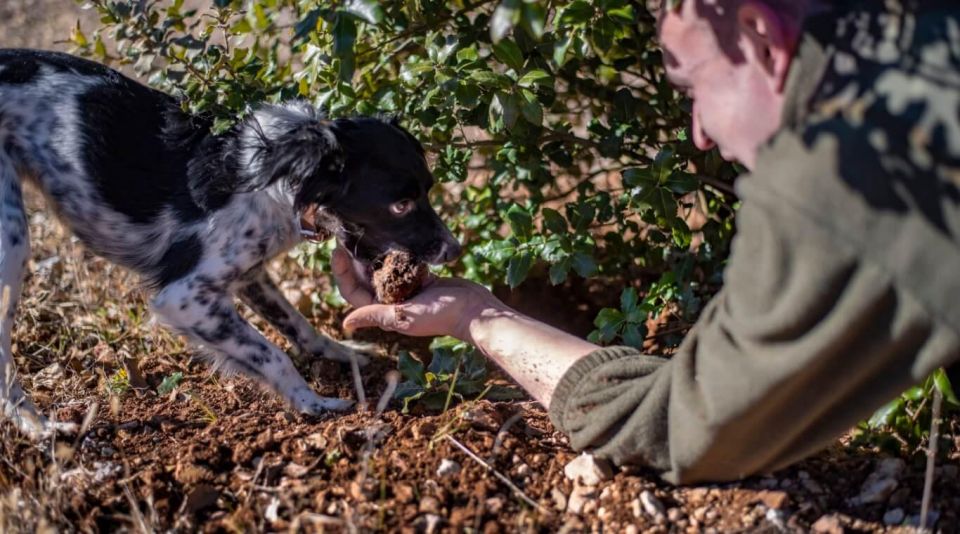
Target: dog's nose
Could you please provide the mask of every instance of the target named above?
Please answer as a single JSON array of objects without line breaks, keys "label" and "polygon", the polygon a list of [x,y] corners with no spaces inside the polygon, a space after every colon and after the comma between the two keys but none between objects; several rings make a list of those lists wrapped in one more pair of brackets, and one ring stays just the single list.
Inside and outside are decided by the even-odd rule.
[{"label": "dog's nose", "polygon": [[443,264],[451,262],[459,257],[462,252],[462,245],[454,239],[444,241],[438,254],[437,253],[436,262],[438,264]]}]

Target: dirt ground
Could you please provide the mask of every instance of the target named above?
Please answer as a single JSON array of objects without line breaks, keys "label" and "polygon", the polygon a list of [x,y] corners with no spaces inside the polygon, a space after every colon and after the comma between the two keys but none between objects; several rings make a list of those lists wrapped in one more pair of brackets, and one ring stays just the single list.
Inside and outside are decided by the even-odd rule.
[{"label": "dirt ground", "polygon": [[[779,473],[734,484],[674,488],[641,470],[619,471],[591,487],[567,479],[563,468],[576,457],[540,407],[530,402],[468,402],[442,413],[401,414],[394,403],[379,417],[371,409],[341,417],[301,417],[245,379],[218,377],[180,341],[152,323],[134,277],[88,254],[46,213],[35,193],[28,195],[33,255],[13,338],[16,362],[26,388],[45,412],[76,423],[92,416],[89,431],[80,438],[31,443],[16,434],[8,423],[0,423],[0,532],[107,531],[246,532],[250,531],[677,532],[850,532],[909,531],[896,525],[919,513],[923,482],[922,457],[907,458],[903,464],[840,440],[827,451]],[[0,6],[0,45],[64,48],[54,43],[73,27],[78,11],[70,0],[4,0]],[[326,279],[306,273],[288,258],[273,267],[283,289],[321,331],[340,339],[343,310],[325,305],[318,296],[329,289]],[[960,532],[960,427],[943,429],[955,444],[937,470],[934,505],[940,532]],[[369,332],[358,339],[376,344],[378,356],[362,372],[364,392],[375,402],[385,389],[399,349],[408,349],[424,359],[426,342]],[[321,394],[356,399],[349,369],[333,363],[304,361],[299,368]],[[576,331],[585,327],[575,314],[551,319]],[[180,372],[183,380],[170,393],[158,394],[162,382]],[[870,503],[860,503],[865,487],[878,490]],[[276,332],[269,337],[286,347]],[[517,487],[513,491],[497,474]]]}]

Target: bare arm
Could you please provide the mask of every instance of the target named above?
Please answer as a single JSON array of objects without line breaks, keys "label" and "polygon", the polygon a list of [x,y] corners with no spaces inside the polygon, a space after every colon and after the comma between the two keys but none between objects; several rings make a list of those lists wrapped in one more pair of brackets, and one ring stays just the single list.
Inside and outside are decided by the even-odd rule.
[{"label": "bare arm", "polygon": [[358,279],[348,254],[338,249],[333,256],[333,270],[342,294],[347,301],[358,308],[345,319],[344,326],[349,332],[360,328],[375,327],[414,336],[434,336],[449,335],[473,344],[502,368],[537,401],[549,408],[554,389],[565,372],[578,360],[599,347],[519,313],[505,305],[482,286],[460,279],[433,279],[423,291],[410,301],[397,305],[374,304],[370,293]]}]

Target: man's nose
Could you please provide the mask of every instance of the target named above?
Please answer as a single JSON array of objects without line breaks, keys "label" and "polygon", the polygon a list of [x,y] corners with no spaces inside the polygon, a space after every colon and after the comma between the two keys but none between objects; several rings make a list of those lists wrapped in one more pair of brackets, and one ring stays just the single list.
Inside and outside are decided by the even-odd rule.
[{"label": "man's nose", "polygon": [[691,123],[692,138],[694,145],[699,149],[703,151],[710,150],[716,146],[715,141],[710,138],[703,128],[697,111],[695,107],[692,114],[692,125]]}]

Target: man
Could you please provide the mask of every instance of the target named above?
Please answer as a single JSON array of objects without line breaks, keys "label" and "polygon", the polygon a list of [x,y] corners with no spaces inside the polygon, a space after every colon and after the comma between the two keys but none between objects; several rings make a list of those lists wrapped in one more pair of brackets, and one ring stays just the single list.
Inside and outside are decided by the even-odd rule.
[{"label": "man", "polygon": [[723,290],[713,299],[672,360],[665,360],[622,347],[600,348],[516,313],[477,285],[457,279],[438,279],[410,303],[397,306],[371,305],[371,297],[358,283],[343,252],[336,253],[334,267],[346,300],[359,307],[344,322],[348,329],[377,326],[411,335],[452,335],[475,344],[548,409],[556,426],[569,435],[573,446],[620,463],[648,464],[673,483],[730,480],[783,467],[817,450],[907,387],[960,358],[960,10],[954,0],[905,2],[866,0],[833,4],[782,0],[685,0],[681,6],[660,16],[660,34],[668,75],[693,100],[693,141],[702,150],[718,147],[725,158],[738,160],[753,172],[738,179],[737,190],[742,202]]}]

